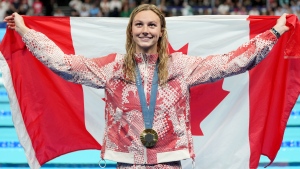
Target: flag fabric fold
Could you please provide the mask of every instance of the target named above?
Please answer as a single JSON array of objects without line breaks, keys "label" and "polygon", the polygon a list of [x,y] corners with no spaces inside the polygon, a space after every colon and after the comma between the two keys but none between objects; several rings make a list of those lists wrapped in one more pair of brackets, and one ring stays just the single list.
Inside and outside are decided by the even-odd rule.
[{"label": "flag fabric fold", "polygon": [[[299,22],[296,16],[290,15],[286,21],[291,30],[281,37],[267,58],[258,65],[245,73],[223,79],[213,83],[196,86],[190,89],[191,93],[191,121],[196,157],[196,168],[257,168],[261,154],[267,156],[273,162],[280,147],[287,121],[300,92],[300,52],[299,45],[300,41]],[[27,49],[19,35],[11,30],[7,30],[0,46],[0,61],[4,84],[9,96],[14,124],[21,144],[24,148],[30,168],[38,168],[49,161],[64,154],[80,150],[95,149],[100,150],[104,133],[105,122],[104,117],[104,95],[102,89],[98,90],[65,81],[39,62]],[[167,26],[169,37],[169,47],[171,52],[182,52],[192,56],[204,57],[208,55],[230,52],[256,35],[269,29],[276,24],[277,17],[265,16],[188,16],[167,18]],[[43,33],[52,40],[67,54],[81,54],[87,57],[100,57],[115,52],[124,53],[127,18],[83,18],[61,17],[32,17],[24,16],[25,23],[28,27]],[[187,159],[182,162],[184,168],[191,168],[191,164]]]}]

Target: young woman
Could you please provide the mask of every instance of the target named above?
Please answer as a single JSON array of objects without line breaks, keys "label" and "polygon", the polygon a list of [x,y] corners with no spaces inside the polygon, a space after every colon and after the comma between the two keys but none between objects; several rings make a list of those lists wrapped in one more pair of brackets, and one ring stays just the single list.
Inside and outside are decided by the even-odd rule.
[{"label": "young woman", "polygon": [[69,81],[86,85],[97,88],[104,88],[106,95],[106,104],[105,111],[106,127],[101,154],[102,158],[116,161],[119,168],[143,168],[172,169],[181,168],[180,160],[194,157],[193,146],[190,123],[189,88],[194,85],[215,81],[222,78],[244,72],[250,69],[260,62],[270,51],[281,35],[289,29],[286,25],[286,14],[282,15],[273,28],[257,36],[234,51],[221,55],[207,56],[207,58],[187,56],[181,53],[168,54],[166,22],[162,12],[156,6],[145,4],[137,7],[131,14],[127,29],[126,54],[118,54],[114,53],[104,57],[88,59],[80,55],[71,55],[63,53],[52,41],[42,34],[26,27],[21,16],[15,13],[4,19],[10,29],[13,29],[19,33],[27,47],[39,60],[60,76]]}]

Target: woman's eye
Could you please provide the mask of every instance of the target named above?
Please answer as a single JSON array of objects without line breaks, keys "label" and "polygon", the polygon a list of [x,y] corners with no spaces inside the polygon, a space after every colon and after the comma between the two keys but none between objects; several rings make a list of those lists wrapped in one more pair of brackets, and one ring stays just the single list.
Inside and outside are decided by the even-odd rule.
[{"label": "woman's eye", "polygon": [[136,26],[142,26],[142,24],[140,23],[136,23]]},{"label": "woman's eye", "polygon": [[153,24],[149,24],[150,27],[155,27],[157,25]]}]

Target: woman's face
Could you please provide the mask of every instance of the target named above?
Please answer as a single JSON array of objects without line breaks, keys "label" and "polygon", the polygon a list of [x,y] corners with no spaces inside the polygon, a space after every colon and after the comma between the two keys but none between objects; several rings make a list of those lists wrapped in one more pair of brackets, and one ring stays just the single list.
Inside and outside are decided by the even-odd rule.
[{"label": "woman's face", "polygon": [[157,14],[150,10],[145,10],[147,11],[142,11],[136,14],[136,15],[133,20],[132,25],[132,32],[133,40],[136,44],[136,52],[139,53],[146,53],[153,54],[157,53],[157,43],[159,39],[162,35],[161,25],[160,20]]}]

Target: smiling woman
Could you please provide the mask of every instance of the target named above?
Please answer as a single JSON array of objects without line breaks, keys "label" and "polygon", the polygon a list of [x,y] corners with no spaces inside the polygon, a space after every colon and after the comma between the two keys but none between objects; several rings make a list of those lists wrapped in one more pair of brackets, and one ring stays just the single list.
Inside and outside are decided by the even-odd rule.
[{"label": "smiling woman", "polygon": [[[124,69],[125,73],[130,80],[134,82],[135,76],[135,67],[136,65],[133,57],[136,53],[145,54],[142,58],[147,66],[149,58],[153,58],[155,55],[159,55],[158,66],[158,75],[159,83],[162,84],[166,81],[168,74],[167,67],[166,65],[168,61],[168,53],[167,44],[168,40],[166,24],[165,18],[161,11],[153,5],[141,5],[134,10],[131,14],[128,24],[126,32],[127,39],[126,42],[126,53],[125,58]],[[150,57],[146,57],[147,54]]]},{"label": "smiling woman", "polygon": [[142,11],[135,16],[132,25],[132,33],[133,39],[136,44],[136,52],[139,53],[157,54],[157,43],[159,39],[162,35],[162,31],[159,17],[153,12],[151,11]]},{"label": "smiling woman", "polygon": [[[113,53],[103,57],[89,58],[76,54],[67,54],[44,34],[28,28],[20,15],[16,13],[5,18],[9,28],[14,30],[19,34],[29,51],[40,61],[58,75],[68,81],[96,88],[103,88],[105,92],[105,131],[100,158],[117,161],[117,168],[124,168],[128,169],[139,168],[149,169],[153,168],[176,169],[182,168],[180,160],[195,158],[190,120],[190,88],[195,85],[217,81],[223,78],[242,73],[254,67],[264,59],[276,43],[279,37],[273,33],[282,34],[289,29],[286,25],[286,14],[281,16],[273,28],[259,34],[233,51],[223,54],[210,55],[206,57],[193,57],[179,52],[170,54],[167,45],[166,21],[162,13],[155,5],[143,4],[134,9],[129,20],[126,33],[126,54]],[[47,97],[46,94],[40,97]]]}]

